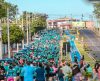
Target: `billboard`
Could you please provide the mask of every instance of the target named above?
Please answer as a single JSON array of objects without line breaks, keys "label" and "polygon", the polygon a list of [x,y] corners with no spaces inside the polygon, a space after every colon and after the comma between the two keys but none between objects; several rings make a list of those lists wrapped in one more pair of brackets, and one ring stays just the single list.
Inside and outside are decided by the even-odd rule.
[{"label": "billboard", "polygon": [[72,27],[85,27],[85,22],[79,21],[75,22],[72,22]]}]

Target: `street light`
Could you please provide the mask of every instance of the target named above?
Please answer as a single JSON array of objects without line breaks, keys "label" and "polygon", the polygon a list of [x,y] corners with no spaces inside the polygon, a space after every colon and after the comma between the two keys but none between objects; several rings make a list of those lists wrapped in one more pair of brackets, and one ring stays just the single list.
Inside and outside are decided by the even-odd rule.
[{"label": "street light", "polygon": [[26,18],[27,30],[26,28],[27,32],[27,46],[29,43],[29,28],[28,17],[28,13],[26,11]]},{"label": "street light", "polygon": [[[24,31],[23,20],[23,13],[22,16],[22,22],[21,23],[22,31]],[[24,50],[24,38],[22,41],[22,47]]]},{"label": "street light", "polygon": [[2,59],[2,32],[1,23],[1,19],[0,21],[0,59]]},{"label": "street light", "polygon": [[9,8],[7,8],[7,29],[8,41],[8,58],[10,58],[11,57],[10,52],[10,39],[9,26]]},{"label": "street light", "polygon": [[[16,25],[18,25],[17,14],[17,7],[16,10]],[[17,43],[17,54],[19,50],[19,43]]]}]

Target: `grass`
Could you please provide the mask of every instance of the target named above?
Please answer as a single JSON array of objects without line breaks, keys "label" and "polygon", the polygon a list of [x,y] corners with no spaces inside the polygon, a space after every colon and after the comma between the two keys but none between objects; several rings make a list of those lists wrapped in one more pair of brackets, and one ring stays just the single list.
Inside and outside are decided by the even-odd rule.
[{"label": "grass", "polygon": [[95,62],[94,61],[83,48],[82,44],[77,40],[75,41],[76,45],[76,46],[81,54],[82,55],[84,55],[85,61],[91,65],[93,67]]}]

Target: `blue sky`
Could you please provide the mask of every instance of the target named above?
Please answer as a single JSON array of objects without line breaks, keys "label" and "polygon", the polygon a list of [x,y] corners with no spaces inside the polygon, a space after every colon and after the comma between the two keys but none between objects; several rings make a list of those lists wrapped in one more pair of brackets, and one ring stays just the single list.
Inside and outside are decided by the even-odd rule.
[{"label": "blue sky", "polygon": [[42,13],[46,13],[52,16],[53,14],[53,16],[60,15],[58,16],[63,15],[63,17],[66,13],[68,15],[72,14],[77,16],[83,14],[92,14],[93,8],[92,4],[87,3],[83,0],[5,0],[14,4],[17,4],[19,9],[20,13],[23,11],[38,12]]}]

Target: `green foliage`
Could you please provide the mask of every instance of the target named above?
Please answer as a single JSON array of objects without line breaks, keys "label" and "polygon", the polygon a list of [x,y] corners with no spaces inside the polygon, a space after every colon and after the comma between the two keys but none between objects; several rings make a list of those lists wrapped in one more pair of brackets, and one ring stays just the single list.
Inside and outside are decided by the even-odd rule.
[{"label": "green foliage", "polygon": [[36,32],[45,28],[46,28],[46,23],[47,15],[45,14],[41,14],[37,13],[39,14],[34,14],[34,18],[33,19],[31,28],[31,32],[34,32],[35,29],[35,33]]},{"label": "green foliage", "polygon": [[[46,20],[48,16],[45,14],[35,13],[24,11],[23,14],[24,25],[26,28],[27,24],[28,21],[28,24],[30,20],[30,29],[31,35],[35,34],[33,33],[36,32],[45,28],[46,28]],[[22,17],[22,16],[21,15],[21,17]]]},{"label": "green foliage", "polygon": [[5,7],[4,0],[0,0],[0,18],[5,17],[6,16],[6,12]]},{"label": "green foliage", "polygon": [[97,18],[100,18],[100,3],[96,3],[95,5],[94,3],[94,12]]},{"label": "green foliage", "polygon": [[[17,25],[14,25],[10,26],[10,30],[9,28],[10,34],[10,42],[11,44],[16,43],[22,42],[20,41],[24,38],[24,34],[22,30],[21,31],[21,27],[20,29]],[[3,43],[7,43],[7,28],[8,27],[4,26],[3,27],[2,35]]]},{"label": "green foliage", "polygon": [[18,11],[17,5],[14,5],[5,1],[6,0],[0,0],[0,19],[7,16],[7,8],[9,8],[9,12],[10,18],[11,19],[15,18],[16,12],[17,9]]},{"label": "green foliage", "polygon": [[8,27],[4,26],[2,28],[2,39],[4,44],[8,43],[7,42],[7,28]]}]

